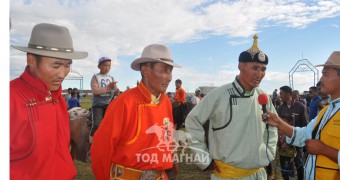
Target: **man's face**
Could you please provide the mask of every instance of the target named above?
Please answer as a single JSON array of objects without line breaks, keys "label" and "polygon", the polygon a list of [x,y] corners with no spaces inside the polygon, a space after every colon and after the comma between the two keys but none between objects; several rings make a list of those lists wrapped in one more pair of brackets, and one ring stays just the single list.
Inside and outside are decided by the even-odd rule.
[{"label": "man's face", "polygon": [[281,100],[285,102],[286,102],[287,98],[287,96],[285,92],[281,90],[280,89],[279,95]]},{"label": "man's face", "polygon": [[308,95],[312,98],[316,97],[317,93],[317,91],[312,90],[314,89],[309,89],[309,94]]},{"label": "man's face", "polygon": [[293,91],[292,95],[292,99],[295,100],[299,100],[299,94],[298,93]]},{"label": "man's face", "polygon": [[177,82],[178,83],[175,83],[176,88],[180,88],[181,86],[181,84]]},{"label": "man's face", "polygon": [[28,63],[30,71],[44,82],[47,84],[49,90],[51,91],[55,91],[59,89],[64,79],[68,74],[70,71],[70,67],[72,63],[72,60],[68,59],[61,59],[49,57],[46,57],[42,56],[40,62],[38,62],[34,55],[28,54]]},{"label": "man's face", "polygon": [[340,97],[340,76],[338,76],[337,71],[336,69],[328,67],[324,67],[322,71],[322,77],[320,78],[321,86],[321,93],[331,95],[332,98],[336,98]]},{"label": "man's face", "polygon": [[168,86],[172,79],[172,73],[173,67],[164,63],[154,63],[153,69],[151,66],[143,66],[142,72],[144,77],[144,82],[146,86],[153,95],[157,96],[161,93],[165,93]]},{"label": "man's face", "polygon": [[199,91],[195,91],[195,95],[198,96],[200,96],[201,92]]},{"label": "man's face", "polygon": [[266,66],[267,65],[255,62],[251,62],[246,63],[240,62],[238,68],[239,66],[240,73],[239,78],[241,83],[245,89],[246,90],[250,91],[251,90],[255,87],[258,87],[262,80],[265,75],[266,70]]},{"label": "man's face", "polygon": [[111,61],[105,61],[103,62],[99,65],[100,73],[105,74],[109,73],[109,72],[111,69]]}]

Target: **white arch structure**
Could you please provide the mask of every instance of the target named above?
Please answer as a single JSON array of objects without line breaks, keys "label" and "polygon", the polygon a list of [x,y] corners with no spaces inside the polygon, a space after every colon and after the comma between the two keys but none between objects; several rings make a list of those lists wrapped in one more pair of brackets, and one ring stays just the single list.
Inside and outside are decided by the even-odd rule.
[{"label": "white arch structure", "polygon": [[318,69],[317,69],[306,59],[300,59],[290,71],[289,74],[289,83],[291,88],[294,89],[294,80],[293,76],[295,72],[301,72],[312,71],[314,75],[314,85],[316,85],[316,84],[319,79],[319,73]]}]

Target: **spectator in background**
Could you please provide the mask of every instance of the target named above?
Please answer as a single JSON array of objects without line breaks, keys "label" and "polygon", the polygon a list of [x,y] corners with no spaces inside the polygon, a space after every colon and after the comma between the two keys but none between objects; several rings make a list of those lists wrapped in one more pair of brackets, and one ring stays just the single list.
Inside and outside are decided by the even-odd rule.
[{"label": "spectator in background", "polygon": [[167,95],[171,102],[172,105],[174,101],[173,96],[171,92],[167,92]]},{"label": "spectator in background", "polygon": [[298,90],[294,90],[292,93],[292,97],[294,101],[302,103],[305,107],[307,107],[306,104],[307,104],[305,99],[301,98],[300,94]]},{"label": "spectator in background", "polygon": [[81,97],[80,96],[80,92],[78,88],[73,88],[72,91],[76,93],[76,97],[80,102]]},{"label": "spectator in background", "polygon": [[[304,172],[303,163],[303,159],[304,155],[302,147],[296,147],[288,145],[284,140],[286,136],[281,133],[279,144],[280,161],[282,169],[282,176],[284,180],[289,180],[290,178],[294,178],[294,162],[297,169],[298,180],[303,180]],[[307,125],[307,120],[305,114],[306,114],[306,110],[305,106],[301,103],[297,101],[292,98],[292,89],[288,86],[282,86],[279,93],[281,99],[283,103],[277,110],[279,117],[285,119],[287,123],[293,126],[298,127],[303,127]]]},{"label": "spectator in background", "polygon": [[97,66],[100,70],[100,72],[94,75],[91,80],[91,87],[93,95],[92,104],[91,111],[92,109],[92,121],[89,140],[90,144],[92,144],[93,137],[101,122],[107,108],[109,104],[114,97],[116,92],[117,95],[119,91],[119,90],[117,86],[117,82],[109,73],[111,69],[111,59],[108,57],[101,57],[98,61],[98,66]]},{"label": "spectator in background", "polygon": [[317,92],[317,87],[315,86],[313,86],[309,88],[309,95],[311,99],[311,101],[309,107],[309,121],[310,121],[316,117],[319,111],[319,109],[318,105],[321,101],[322,100],[320,96],[319,96]]},{"label": "spectator in background", "polygon": [[192,96],[191,101],[192,106],[196,106],[200,101],[201,90],[198,88],[195,90],[195,94],[196,95]]},{"label": "spectator in background", "polygon": [[183,87],[182,86],[182,81],[179,79],[178,78],[175,82],[176,90],[174,97],[173,112],[174,120],[176,128],[177,131],[182,125],[185,119],[186,115],[186,113],[185,113],[187,109],[186,105],[184,104],[186,101],[186,93]]},{"label": "spectator in background", "polygon": [[174,97],[174,100],[178,106],[181,104],[185,103],[186,101],[186,93],[184,89],[182,87],[182,81],[179,79],[178,78],[175,82],[176,90]]},{"label": "spectator in background", "polygon": [[273,92],[272,97],[274,99],[278,98],[278,94],[277,91],[279,90],[275,89]]},{"label": "spectator in background", "polygon": [[72,88],[68,88],[67,94],[65,96],[65,100],[67,104],[67,109],[69,109],[68,102],[68,101],[71,97]]},{"label": "spectator in background", "polygon": [[81,107],[81,106],[78,99],[77,98],[77,93],[76,91],[72,91],[71,93],[71,97],[68,101],[69,108],[67,109],[71,109],[75,107]]}]

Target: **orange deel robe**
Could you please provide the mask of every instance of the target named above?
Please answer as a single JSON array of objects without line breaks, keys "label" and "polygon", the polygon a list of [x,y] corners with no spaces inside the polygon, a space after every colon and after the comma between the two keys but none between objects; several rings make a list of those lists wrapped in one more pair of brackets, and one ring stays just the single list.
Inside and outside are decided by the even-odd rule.
[{"label": "orange deel robe", "polygon": [[154,104],[150,104],[151,100],[151,95],[141,81],[137,87],[126,91],[111,102],[101,123],[99,128],[95,134],[91,150],[92,168],[97,180],[108,180],[110,177],[110,172],[111,163],[119,164],[125,167],[142,170],[164,170],[172,167],[171,148],[171,144],[173,140],[173,123],[171,103],[165,94],[161,94],[159,105]]}]

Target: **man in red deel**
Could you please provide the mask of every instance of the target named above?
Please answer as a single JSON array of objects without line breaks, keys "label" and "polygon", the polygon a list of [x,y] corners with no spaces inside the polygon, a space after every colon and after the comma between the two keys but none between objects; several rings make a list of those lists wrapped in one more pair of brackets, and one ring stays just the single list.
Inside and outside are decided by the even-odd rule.
[{"label": "man in red deel", "polygon": [[69,31],[66,27],[52,24],[42,23],[34,26],[29,43],[27,47],[13,46],[12,47],[21,51],[27,52],[27,65],[22,75],[10,82],[10,180],[66,180],[73,179],[76,175],[76,169],[74,165],[69,151],[70,135],[69,119],[65,100],[61,94],[62,89],[61,84],[69,72],[72,63],[72,59],[82,59],[87,57],[88,52],[74,52],[72,38]]}]

